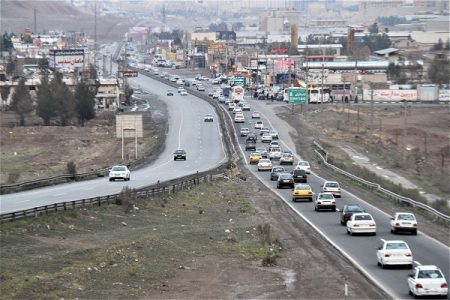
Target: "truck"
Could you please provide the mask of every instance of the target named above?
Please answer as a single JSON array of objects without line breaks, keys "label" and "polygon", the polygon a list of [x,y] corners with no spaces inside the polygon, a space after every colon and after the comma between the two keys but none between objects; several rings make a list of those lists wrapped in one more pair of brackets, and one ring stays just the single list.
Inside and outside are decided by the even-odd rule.
[{"label": "truck", "polygon": [[231,100],[235,103],[239,103],[239,102],[244,100],[245,89],[241,86],[233,86],[231,89]]}]

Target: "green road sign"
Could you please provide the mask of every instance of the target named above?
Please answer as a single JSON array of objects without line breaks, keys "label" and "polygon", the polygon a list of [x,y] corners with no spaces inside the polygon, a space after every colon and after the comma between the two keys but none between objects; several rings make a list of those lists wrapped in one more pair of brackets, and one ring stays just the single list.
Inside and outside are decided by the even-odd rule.
[{"label": "green road sign", "polygon": [[288,91],[288,103],[295,104],[306,104],[307,102],[307,90],[302,88],[289,88]]}]

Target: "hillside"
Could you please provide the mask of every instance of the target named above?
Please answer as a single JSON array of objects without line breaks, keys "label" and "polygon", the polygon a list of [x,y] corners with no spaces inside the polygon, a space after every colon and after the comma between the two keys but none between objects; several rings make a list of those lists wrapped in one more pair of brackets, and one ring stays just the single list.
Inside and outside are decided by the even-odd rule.
[{"label": "hillside", "polygon": [[[3,32],[14,32],[16,33],[23,32],[24,28],[34,28],[34,7],[36,8],[37,32],[42,33],[52,30],[75,31],[81,31],[91,35],[94,33],[94,15],[86,13],[60,0],[46,1],[34,1],[2,0],[0,3],[1,27]],[[106,40],[116,40],[122,36],[128,29],[131,23],[126,19],[114,18],[114,19],[97,16],[97,34],[99,41]]]}]

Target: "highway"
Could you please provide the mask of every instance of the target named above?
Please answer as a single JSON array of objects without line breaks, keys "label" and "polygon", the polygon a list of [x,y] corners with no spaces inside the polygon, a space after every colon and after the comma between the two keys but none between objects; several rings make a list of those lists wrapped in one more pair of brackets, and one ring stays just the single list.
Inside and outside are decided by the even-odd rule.
[{"label": "highway", "polygon": [[[205,101],[191,95],[181,96],[175,91],[175,96],[166,96],[168,86],[145,76],[130,79],[130,84],[138,86],[143,90],[156,95],[166,103],[169,113],[169,129],[166,136],[166,142],[164,150],[152,164],[131,172],[131,181],[120,181],[109,182],[107,177],[86,181],[58,185],[0,196],[0,214],[49,204],[118,193],[123,187],[138,188],[153,184],[159,181],[167,180],[210,169],[220,164],[226,160],[226,155],[218,120],[213,107]],[[173,161],[173,153],[178,147],[187,151],[187,161]],[[214,122],[204,122],[203,117],[209,113],[214,115]],[[122,141],[117,139],[118,144]]]},{"label": "highway", "polygon": [[[439,266],[448,280],[449,276],[449,248],[441,243],[419,232],[418,236],[406,235],[394,235],[390,233],[389,216],[383,212],[365,202],[361,199],[344,190],[341,198],[336,199],[337,207],[341,208],[346,204],[359,204],[368,212],[372,214],[377,224],[377,236],[353,236],[347,235],[345,226],[340,225],[339,212],[324,211],[315,212],[313,202],[292,202],[291,197],[292,193],[291,189],[276,189],[276,181],[270,181],[270,172],[258,172],[256,166],[248,164],[249,151],[245,152],[245,138],[239,137],[241,150],[246,159],[248,169],[277,194],[313,227],[319,231],[355,263],[370,277],[394,297],[399,299],[410,298],[408,294],[407,277],[411,270],[397,267],[387,269],[383,269],[377,266],[376,249],[379,245],[381,238],[388,240],[405,240],[412,249],[414,260],[424,264],[433,264]],[[273,120],[266,117],[265,112],[266,101],[248,100],[253,110],[260,111],[265,126],[279,130],[282,149],[288,149],[295,153],[292,141],[285,143],[283,139],[288,140],[289,133],[284,131],[285,127],[280,128],[281,124],[280,120]],[[324,179],[311,173],[308,177],[308,182],[316,194],[319,192]],[[236,132],[242,127],[247,127],[257,132],[254,128],[254,122],[251,118],[251,112],[245,112],[246,124],[235,124]],[[268,145],[258,142],[257,147]],[[296,155],[296,160],[300,159],[300,155]],[[274,161],[274,166],[278,165],[278,161]],[[284,168],[291,170],[291,165]],[[274,121],[275,125],[270,123]]]}]

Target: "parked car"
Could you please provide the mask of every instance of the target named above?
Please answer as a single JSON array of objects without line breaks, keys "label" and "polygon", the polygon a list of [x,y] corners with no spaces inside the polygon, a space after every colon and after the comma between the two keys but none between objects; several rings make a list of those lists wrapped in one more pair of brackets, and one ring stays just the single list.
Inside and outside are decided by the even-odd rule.
[{"label": "parked car", "polygon": [[294,188],[295,183],[291,173],[282,173],[280,174],[279,174],[277,182],[277,189],[280,189],[284,187]]},{"label": "parked car", "polygon": [[213,122],[214,118],[213,120],[213,115],[211,114],[206,114],[204,117],[204,122]]},{"label": "parked car", "polygon": [[130,171],[127,166],[121,165],[115,165],[117,166],[113,166],[109,171],[109,181],[114,181],[117,179],[122,179],[125,181],[129,181],[130,179]]},{"label": "parked car", "polygon": [[448,297],[448,284],[441,270],[437,266],[433,265],[419,265],[414,268],[414,273],[409,274],[408,278],[408,282],[409,294],[414,297],[425,296],[435,296]]},{"label": "parked car", "polygon": [[258,163],[258,171],[269,171],[271,170],[273,166],[271,161],[269,160],[271,159],[260,159]]},{"label": "parked car", "polygon": [[388,265],[406,265],[412,268],[413,266],[413,257],[412,252],[407,243],[401,240],[387,240],[381,239],[381,244],[378,248],[376,254],[377,258],[378,266],[384,268]]},{"label": "parked car", "polygon": [[307,175],[305,171],[303,170],[299,170],[293,169],[291,173],[292,173],[294,180],[295,183],[307,183]]},{"label": "parked car", "polygon": [[278,167],[273,167],[271,171],[270,178],[271,181],[274,181],[278,179],[279,174],[284,173],[286,172],[284,167],[276,166]]},{"label": "parked car", "polygon": [[177,149],[176,151],[175,149],[174,156],[174,160],[186,160],[186,151],[182,149]]},{"label": "parked car", "polygon": [[[294,156],[292,154],[286,153],[282,153],[280,160],[280,165],[285,164],[293,165],[294,161]],[[305,174],[306,176],[306,171]]]},{"label": "parked car", "polygon": [[390,224],[391,230],[392,233],[407,232],[409,232],[414,235],[417,235],[417,230],[418,228],[417,221],[414,214],[410,213],[401,212],[397,212],[390,220]]},{"label": "parked car", "polygon": [[325,181],[322,187],[321,191],[324,192],[330,192],[336,197],[341,197],[341,191],[339,183],[335,181]]},{"label": "parked car", "polygon": [[311,170],[310,168],[310,164],[306,161],[298,161],[296,167],[294,168],[299,169],[305,170],[307,174],[310,174]]},{"label": "parked car", "polygon": [[353,235],[357,233],[368,233],[374,235],[376,235],[376,223],[372,216],[368,213],[353,213],[351,217],[347,222],[347,233],[351,235]]},{"label": "parked car", "polygon": [[297,184],[296,186],[295,184],[294,190],[292,194],[292,201],[296,202],[297,200],[302,199],[306,199],[310,201],[313,201],[313,197],[314,193],[310,185],[304,184]]},{"label": "parked car", "polygon": [[319,193],[316,198],[315,201],[315,211],[319,211],[323,209],[328,209],[334,211],[336,211],[336,202],[334,197],[332,193],[326,192],[324,193]]},{"label": "parked car", "polygon": [[361,213],[365,212],[359,205],[355,204],[347,204],[349,205],[344,205],[344,206],[341,210],[341,214],[340,221],[341,225],[346,225],[348,220],[350,219],[353,213]]}]

